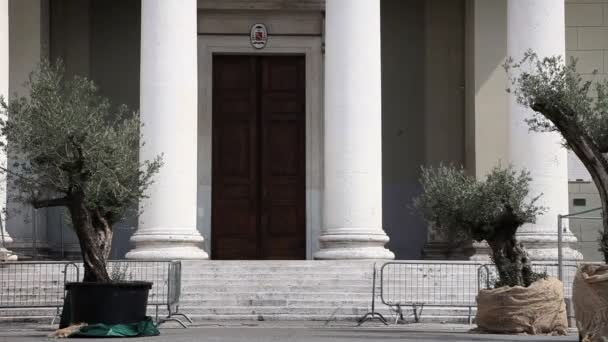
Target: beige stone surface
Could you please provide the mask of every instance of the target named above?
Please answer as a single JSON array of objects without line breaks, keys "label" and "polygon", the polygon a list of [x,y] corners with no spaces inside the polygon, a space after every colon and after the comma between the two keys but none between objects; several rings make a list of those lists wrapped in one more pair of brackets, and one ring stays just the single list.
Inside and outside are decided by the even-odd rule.
[{"label": "beige stone surface", "polygon": [[603,24],[603,3],[567,3],[566,6],[566,26],[598,26]]}]

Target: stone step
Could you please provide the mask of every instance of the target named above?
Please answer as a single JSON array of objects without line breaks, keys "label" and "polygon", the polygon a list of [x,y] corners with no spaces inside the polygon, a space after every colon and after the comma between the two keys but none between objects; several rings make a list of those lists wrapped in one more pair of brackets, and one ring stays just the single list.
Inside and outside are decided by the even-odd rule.
[{"label": "stone step", "polygon": [[[353,295],[352,293],[335,292],[331,293],[327,292],[269,292],[262,291],[258,292],[243,292],[231,294],[230,299],[241,300],[259,299],[280,300],[284,299],[299,300],[344,300],[364,298],[369,301],[371,300],[371,293]],[[182,303],[191,302],[203,302],[209,300],[218,300],[229,299],[224,293],[210,292],[201,292],[199,293],[182,293],[181,300]]]},{"label": "stone step", "polygon": [[[193,320],[195,325],[200,322],[211,321],[322,321],[326,322],[335,321],[351,321],[354,326],[361,317],[356,315],[335,315],[331,316],[321,315],[305,315],[283,314],[273,314],[259,315],[255,314],[243,315],[219,315],[215,314],[207,315],[201,315],[195,314],[188,316]],[[420,319],[419,323],[442,323],[465,324],[469,323],[469,315],[451,316],[422,316]],[[366,323],[363,326],[374,325],[384,326],[378,320]],[[385,316],[391,326],[394,324],[394,317],[390,316]],[[415,321],[411,316],[405,319],[407,323],[412,323]]]},{"label": "stone step", "polygon": [[245,299],[228,298],[224,299],[219,299],[200,301],[180,301],[180,307],[194,307],[198,306],[203,307],[213,307],[211,308],[226,306],[252,307],[265,306],[296,307],[306,307],[329,306],[335,307],[342,306],[365,307],[371,304],[369,300],[359,299],[342,299],[338,300],[334,299],[322,300],[317,299],[301,300],[288,298],[282,299],[270,299],[266,298],[260,299]]},{"label": "stone step", "polygon": [[[294,299],[290,298],[278,299],[270,299],[266,298],[258,299],[216,299],[201,301],[180,300],[180,307],[210,307],[215,308],[225,306],[254,307],[270,306],[285,307],[321,307],[325,306],[336,307],[366,307],[371,306],[371,300],[362,298],[342,299],[331,299],[321,300],[316,298],[314,299]],[[379,306],[383,306],[380,301],[376,302]],[[474,300],[468,303],[474,303]]]},{"label": "stone step", "polygon": [[329,285],[321,285],[317,286],[307,285],[277,284],[259,287],[243,285],[220,284],[218,285],[188,285],[182,286],[182,295],[186,295],[190,293],[210,292],[233,293],[250,292],[257,289],[258,290],[266,292],[308,292],[317,291],[321,292],[354,293],[371,293],[371,289],[370,286],[349,286],[347,285],[338,287]]},{"label": "stone step", "polygon": [[372,278],[371,274],[352,273],[352,274],[320,273],[308,273],[286,272],[282,272],[280,273],[260,273],[256,274],[250,273],[228,274],[213,273],[209,275],[189,274],[182,274],[182,281],[199,281],[204,282],[214,280],[224,280],[228,281],[239,280],[256,280],[260,279],[283,280],[289,280],[301,278],[337,280],[366,280],[371,282]]},{"label": "stone step", "polygon": [[[230,298],[241,299],[258,299],[262,298],[277,299],[300,299],[302,300],[319,298],[324,299],[332,299],[336,298],[346,300],[354,298],[360,298],[371,299],[371,291],[360,293],[334,292],[320,292],[308,291],[302,292],[280,291],[266,292],[265,288],[258,292],[252,288],[245,292],[238,292],[230,293]],[[427,292],[414,292],[406,295],[397,296],[389,293],[382,296],[387,300],[395,300],[399,299],[404,300],[420,301],[422,299],[432,299],[436,300],[440,298],[445,300],[449,299],[460,298],[474,299],[478,293],[445,292],[440,294]],[[225,292],[218,292],[214,291],[208,292],[204,291],[184,293],[182,292],[181,301],[198,301],[218,299],[223,299],[227,298]],[[376,296],[380,300],[380,295],[377,291]]]},{"label": "stone step", "polygon": [[359,287],[363,287],[371,291],[371,281],[365,280],[340,280],[334,279],[330,280],[324,279],[302,279],[280,280],[263,279],[261,280],[251,280],[241,281],[237,280],[231,281],[213,280],[199,282],[201,281],[182,280],[182,288],[188,288],[192,286],[198,287],[202,289],[211,288],[220,286],[233,287],[252,287],[261,288],[277,286],[302,287],[309,287],[313,286],[324,287],[333,287],[337,288],[344,287],[348,288]]},{"label": "stone step", "polygon": [[[302,315],[323,315],[327,316],[338,315],[352,315],[361,317],[370,310],[368,306],[296,306],[287,308],[284,306],[256,306],[252,307],[234,306],[211,307],[203,306],[180,306],[180,311],[189,315],[208,315],[212,314],[223,315],[243,315],[247,314],[252,315],[283,315],[287,314]],[[444,307],[446,308],[436,307],[425,307],[422,312],[422,315],[441,316],[455,316],[468,314],[469,310],[464,307],[458,308]],[[377,308],[378,312],[389,315],[390,311],[386,306]],[[404,316],[414,313],[409,307],[403,307]]]}]

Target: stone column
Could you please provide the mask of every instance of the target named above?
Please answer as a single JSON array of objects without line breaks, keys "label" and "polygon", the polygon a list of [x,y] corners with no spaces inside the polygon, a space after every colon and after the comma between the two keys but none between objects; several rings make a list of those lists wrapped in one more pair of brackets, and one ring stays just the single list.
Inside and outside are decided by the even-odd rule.
[{"label": "stone column", "polygon": [[[531,195],[543,194],[540,204],[548,208],[547,212],[538,218],[536,224],[529,224],[519,229],[518,238],[526,247],[533,260],[557,261],[557,215],[568,213],[567,151],[562,147],[560,136],[556,133],[544,133],[530,132],[524,120],[532,115],[531,110],[517,103],[514,97],[510,96],[508,101],[509,119],[508,126],[509,160],[515,167],[529,169],[533,180],[531,184]],[[507,55],[519,61],[526,50],[531,49],[541,57],[560,55],[565,58],[565,28],[564,1],[546,0],[507,0]],[[565,244],[564,260],[574,260],[581,259],[582,255],[567,245],[577,240],[566,227],[564,237]]]},{"label": "stone column", "polygon": [[141,21],[140,112],[144,125],[142,132],[145,144],[140,151],[140,160],[151,159],[162,152],[164,164],[149,191],[149,198],[142,201],[138,230],[131,239],[136,248],[127,254],[128,259],[208,259],[207,253],[200,248],[203,239],[196,228],[197,180],[197,0],[146,0],[142,2]]},{"label": "stone column", "polygon": [[[4,100],[8,102],[9,90],[9,7],[8,0],[0,0],[0,96],[4,97]],[[2,175],[0,186],[0,223],[2,226],[2,230],[0,230],[0,261],[12,260],[16,260],[16,256],[4,247],[14,241],[8,234],[6,227],[5,210],[7,202],[7,187],[5,175]],[[6,168],[7,164],[7,156],[4,151],[0,151],[0,167]],[[6,119],[4,116],[2,119]]]},{"label": "stone column", "polygon": [[381,111],[381,62],[380,39],[380,0],[327,0],[326,7],[325,101],[324,138],[324,182],[322,234],[319,239],[320,249],[315,255],[315,259],[394,259],[394,254],[383,246],[390,240],[382,228]]}]

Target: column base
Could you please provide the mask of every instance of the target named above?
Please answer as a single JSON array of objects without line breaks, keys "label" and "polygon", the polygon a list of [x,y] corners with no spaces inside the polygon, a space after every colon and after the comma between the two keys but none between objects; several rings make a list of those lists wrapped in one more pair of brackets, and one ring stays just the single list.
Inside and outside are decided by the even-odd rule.
[{"label": "column base", "polygon": [[157,231],[175,230],[174,228],[162,229],[157,228],[153,229],[147,229],[141,232],[136,232],[131,241],[136,247],[125,255],[127,259],[150,260],[177,260],[190,259],[194,260],[209,259],[208,254],[200,247],[204,239],[193,227],[193,230],[197,233],[183,234],[173,234],[161,233]]},{"label": "column base", "polygon": [[7,232],[4,232],[4,237],[0,236],[0,243],[1,243],[3,239],[5,245],[9,245],[14,242],[10,235],[9,236]]},{"label": "column base", "polygon": [[314,254],[314,259],[325,260],[341,260],[345,259],[364,260],[393,260],[395,257],[393,253],[383,246],[390,240],[385,234],[324,234],[319,238],[320,246],[320,250]]},{"label": "column base", "polygon": [[13,253],[7,249],[3,247],[0,247],[0,261],[4,262],[11,261],[17,261],[18,259],[17,255]]},{"label": "column base", "polygon": [[[557,234],[527,233],[517,234],[518,241],[522,243],[532,261],[553,262],[558,262]],[[575,262],[583,260],[583,255],[578,251],[569,246],[577,241],[576,237],[570,233],[565,233],[563,237],[562,252],[563,260],[567,262]]]},{"label": "column base", "polygon": [[484,253],[478,251],[477,243],[473,242],[463,242],[459,244],[450,243],[446,241],[430,241],[425,244],[422,253],[423,260],[474,260],[474,257],[479,253]]}]

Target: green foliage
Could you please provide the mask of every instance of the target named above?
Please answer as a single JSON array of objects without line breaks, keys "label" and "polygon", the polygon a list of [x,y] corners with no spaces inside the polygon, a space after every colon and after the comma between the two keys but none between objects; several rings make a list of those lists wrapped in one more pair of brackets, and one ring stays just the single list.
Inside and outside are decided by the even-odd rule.
[{"label": "green foliage", "polygon": [[564,132],[556,117],[546,114],[551,112],[565,119],[569,125],[577,127],[587,134],[601,151],[608,152],[608,80],[597,82],[586,81],[576,70],[576,60],[572,59],[569,63],[565,63],[561,56],[557,56],[541,58],[532,51],[527,51],[521,61],[516,62],[509,58],[504,66],[511,76],[510,80],[513,86],[509,91],[513,93],[520,104],[535,109],[540,105],[544,106],[542,111],[535,111],[533,116],[526,120],[532,130],[537,131],[559,131],[564,136],[567,146],[570,146],[568,136],[563,134]]},{"label": "green foliage", "polygon": [[546,270],[537,273],[530,270],[528,270],[529,274],[524,277],[527,281],[523,284],[520,284],[518,278],[521,272],[518,268],[516,264],[512,263],[508,263],[504,266],[505,270],[504,274],[500,274],[498,277],[491,279],[492,288],[499,288],[505,286],[509,286],[522,285],[526,287],[539,280],[547,279],[549,276]]},{"label": "green foliage", "polygon": [[45,61],[30,76],[26,86],[29,91],[28,96],[11,98],[9,105],[2,99],[2,114],[10,120],[0,120],[1,133],[9,145],[2,143],[2,148],[11,155],[18,156],[18,161],[1,170],[11,178],[9,189],[15,200],[33,204],[39,207],[64,205],[79,194],[88,209],[99,211],[110,224],[120,220],[129,208],[136,207],[139,199],[145,196],[145,192],[162,163],[161,156],[149,161],[138,161],[138,153],[141,142],[139,114],[128,110],[127,106],[112,107],[109,100],[99,95],[98,89],[92,81],[84,77],[77,76],[72,79],[64,79],[64,67],[59,63],[54,65]]},{"label": "green foliage", "polygon": [[436,229],[443,230],[446,234],[464,239],[472,239],[477,241],[490,240],[502,235],[515,236],[515,231],[510,232],[500,231],[504,226],[503,222],[507,217],[515,222],[517,227],[527,223],[534,223],[537,215],[543,212],[544,208],[536,205],[539,196],[528,199],[530,175],[525,171],[516,172],[512,167],[506,168],[496,167],[486,176],[485,180],[478,180],[474,177],[466,175],[463,169],[452,166],[442,165],[436,168],[422,168],[421,182],[423,189],[422,195],[415,199],[414,205],[428,222],[432,223]]},{"label": "green foliage", "polygon": [[537,215],[541,214],[545,209],[535,204],[540,197],[529,197],[529,183],[531,179],[528,172],[524,171],[517,172],[511,167],[506,168],[496,167],[482,180],[466,175],[462,168],[442,165],[436,168],[423,168],[421,180],[423,192],[414,203],[425,219],[437,230],[452,239],[486,241],[492,250],[491,257],[498,271],[498,286],[528,286],[542,277],[532,271],[530,261],[524,248],[516,239],[517,229],[525,223],[534,223]]}]

